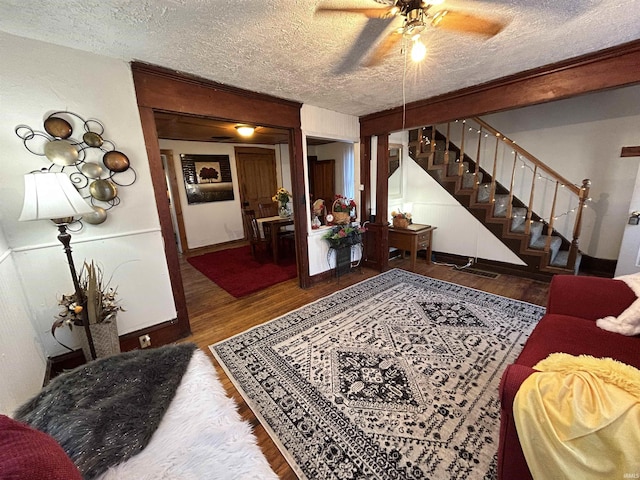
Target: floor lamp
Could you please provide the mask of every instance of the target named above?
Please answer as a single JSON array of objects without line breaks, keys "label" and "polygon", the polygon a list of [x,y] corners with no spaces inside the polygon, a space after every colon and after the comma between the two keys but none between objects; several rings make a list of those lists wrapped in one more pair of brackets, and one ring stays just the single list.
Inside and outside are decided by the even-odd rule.
[{"label": "floor lamp", "polygon": [[87,312],[86,297],[80,285],[72,256],[70,244],[71,236],[67,229],[68,224],[73,221],[74,217],[94,212],[93,208],[84,200],[67,175],[63,173],[47,172],[31,172],[24,176],[25,192],[22,212],[18,221],[41,220],[45,219],[50,220],[56,225],[59,231],[58,240],[63,244],[75,290],[76,304],[82,306],[81,318],[85,330],[92,359],[96,358],[95,348],[90,330]]}]

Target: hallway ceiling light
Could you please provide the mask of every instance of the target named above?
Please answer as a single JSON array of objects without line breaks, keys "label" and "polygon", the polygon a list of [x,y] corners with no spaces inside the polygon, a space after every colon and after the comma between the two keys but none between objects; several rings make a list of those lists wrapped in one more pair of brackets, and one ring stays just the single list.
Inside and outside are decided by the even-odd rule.
[{"label": "hallway ceiling light", "polygon": [[256,127],[244,125],[239,125],[235,127],[240,135],[244,137],[249,137],[253,135]]}]

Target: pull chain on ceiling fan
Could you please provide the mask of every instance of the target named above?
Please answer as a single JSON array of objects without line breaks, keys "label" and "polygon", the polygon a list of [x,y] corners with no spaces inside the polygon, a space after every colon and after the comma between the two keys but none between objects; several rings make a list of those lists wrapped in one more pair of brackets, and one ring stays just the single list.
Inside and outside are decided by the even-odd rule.
[{"label": "pull chain on ceiling fan", "polygon": [[[386,55],[392,50],[400,39],[404,38],[412,41],[412,60],[417,61],[423,60],[427,50],[421,39],[421,35],[425,29],[432,27],[469,34],[473,34],[488,38],[498,34],[505,26],[504,22],[462,12],[458,12],[447,9],[436,10],[437,5],[441,4],[444,0],[435,0],[425,4],[422,0],[374,0],[378,3],[386,5],[386,8],[358,8],[318,7],[316,13],[352,13],[366,16],[369,20],[365,28],[374,22],[386,21],[386,28],[401,18],[403,24],[394,28],[380,41],[376,45],[364,66],[373,66],[381,63]],[[355,64],[350,66],[355,69]]]}]

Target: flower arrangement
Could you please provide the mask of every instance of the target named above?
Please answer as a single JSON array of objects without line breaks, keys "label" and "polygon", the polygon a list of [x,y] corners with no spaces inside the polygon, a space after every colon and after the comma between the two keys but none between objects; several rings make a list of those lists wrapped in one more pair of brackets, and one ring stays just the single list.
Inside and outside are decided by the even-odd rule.
[{"label": "flower arrangement", "polygon": [[[85,262],[79,274],[78,282],[86,303],[87,310],[86,315],[89,325],[109,322],[113,320],[118,311],[124,311],[117,298],[117,289],[110,286],[110,280],[105,282],[102,269],[92,261],[91,263]],[[70,295],[63,295],[58,304],[63,308],[57,316],[56,321],[52,324],[51,333],[55,337],[55,329],[66,325],[71,329],[75,326],[83,326],[85,316],[83,312],[84,308],[82,299],[78,299],[75,293]],[[68,348],[65,344],[60,344]]]},{"label": "flower arrangement", "polygon": [[292,196],[290,192],[285,189],[284,187],[280,187],[272,198],[272,201],[277,202],[280,204],[287,204],[290,200],[291,196]]},{"label": "flower arrangement", "polygon": [[407,228],[412,222],[412,217],[410,213],[404,213],[400,211],[392,211],[391,213],[393,225],[396,228]]},{"label": "flower arrangement", "polygon": [[356,208],[356,202],[352,199],[348,199],[340,194],[336,194],[334,199],[333,210],[335,212],[344,212],[349,213]]},{"label": "flower arrangement", "polygon": [[404,213],[400,211],[393,211],[392,210],[391,215],[393,219],[399,218],[397,219],[405,219],[411,221],[412,215],[411,217],[411,213]]},{"label": "flower arrangement", "polygon": [[354,227],[341,225],[332,227],[333,228],[322,237],[327,240],[332,248],[339,248],[353,245],[361,243],[362,239],[361,235],[367,230],[363,227]]}]

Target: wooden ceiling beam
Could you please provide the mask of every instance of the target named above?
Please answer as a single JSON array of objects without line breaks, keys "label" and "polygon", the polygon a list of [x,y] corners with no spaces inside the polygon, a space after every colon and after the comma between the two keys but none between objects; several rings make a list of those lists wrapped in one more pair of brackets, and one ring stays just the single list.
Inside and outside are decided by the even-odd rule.
[{"label": "wooden ceiling beam", "polygon": [[361,136],[378,135],[438,123],[549,102],[574,96],[618,87],[640,83],[640,40],[632,42],[531,70],[446,94],[407,104],[406,108],[400,107],[360,117]]}]

